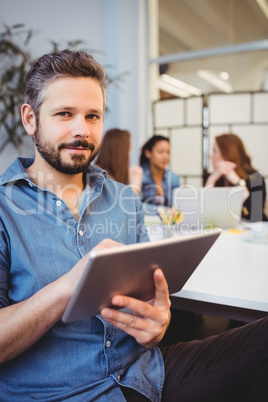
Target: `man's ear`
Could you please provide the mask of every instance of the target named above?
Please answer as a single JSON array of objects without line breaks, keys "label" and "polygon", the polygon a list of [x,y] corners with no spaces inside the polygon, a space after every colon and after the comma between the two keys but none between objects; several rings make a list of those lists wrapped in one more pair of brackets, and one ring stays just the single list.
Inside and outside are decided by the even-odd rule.
[{"label": "man's ear", "polygon": [[35,115],[32,108],[29,104],[23,104],[21,108],[21,116],[22,122],[27,133],[32,136],[35,133],[36,129],[36,120]]}]

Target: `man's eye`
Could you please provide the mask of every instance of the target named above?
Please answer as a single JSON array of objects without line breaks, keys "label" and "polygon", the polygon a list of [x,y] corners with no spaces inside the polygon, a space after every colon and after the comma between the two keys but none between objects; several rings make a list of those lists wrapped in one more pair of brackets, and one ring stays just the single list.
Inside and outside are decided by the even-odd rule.
[{"label": "man's eye", "polygon": [[70,116],[70,113],[65,111],[61,112],[59,112],[58,115],[63,117],[67,117]]},{"label": "man's eye", "polygon": [[89,119],[96,120],[94,119],[99,119],[99,116],[95,114],[90,114],[86,117]]}]

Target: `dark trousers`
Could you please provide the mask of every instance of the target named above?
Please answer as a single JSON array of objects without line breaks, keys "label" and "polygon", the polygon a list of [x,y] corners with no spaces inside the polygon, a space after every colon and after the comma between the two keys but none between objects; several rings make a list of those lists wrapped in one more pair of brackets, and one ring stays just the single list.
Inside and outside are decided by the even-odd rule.
[{"label": "dark trousers", "polygon": [[[216,336],[212,336],[199,341],[181,342],[176,345],[159,347],[163,356],[165,367],[165,379],[162,397],[162,401],[173,402],[241,402],[268,402],[268,317],[234,329],[226,331]],[[143,396],[128,390],[125,394],[127,401],[146,401]]]}]

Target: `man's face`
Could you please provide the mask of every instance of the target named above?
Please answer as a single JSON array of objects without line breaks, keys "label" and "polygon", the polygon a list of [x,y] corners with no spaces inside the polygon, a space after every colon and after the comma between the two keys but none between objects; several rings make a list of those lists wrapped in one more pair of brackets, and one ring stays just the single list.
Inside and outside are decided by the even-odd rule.
[{"label": "man's face", "polygon": [[98,82],[92,78],[84,77],[76,78],[58,78],[48,86],[45,99],[40,110],[39,124],[33,138],[37,151],[46,162],[55,169],[60,172],[68,174],[77,174],[83,172],[96,156],[100,148],[102,137],[104,109],[104,102],[102,90]]}]

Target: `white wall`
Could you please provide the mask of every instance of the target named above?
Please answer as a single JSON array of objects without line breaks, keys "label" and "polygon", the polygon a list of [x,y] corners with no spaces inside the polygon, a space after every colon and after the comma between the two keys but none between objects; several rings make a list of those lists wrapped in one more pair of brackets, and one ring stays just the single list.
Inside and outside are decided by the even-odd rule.
[{"label": "white wall", "polygon": [[[266,179],[266,184],[268,189],[268,161],[267,157],[268,141],[268,92],[247,92],[245,91],[241,93],[224,94],[211,94],[207,96],[208,102],[208,136],[209,154],[211,154],[215,136],[225,133],[232,132],[238,135],[242,140],[250,157],[254,168],[259,171]],[[207,146],[207,142],[202,138],[203,134],[202,119],[203,121],[203,97],[191,97],[193,98],[164,100],[155,102],[154,107],[154,122],[155,132],[169,136],[171,143],[171,161],[170,165],[171,169],[181,176],[187,178],[187,184],[197,185],[201,185],[202,181],[202,162],[208,163],[210,173],[212,170],[211,160],[207,161],[205,152],[202,153],[202,144]]]},{"label": "white wall", "polygon": [[[0,0],[1,17],[0,22],[10,25],[20,23],[24,23],[27,28],[33,29],[36,33],[31,42],[31,48],[34,59],[51,50],[50,40],[61,41],[65,44],[67,40],[80,39],[85,41],[90,49],[96,49],[103,53],[92,53],[100,63],[112,66],[106,69],[113,77],[127,71],[124,80],[120,85],[120,89],[112,88],[108,89],[108,104],[109,112],[105,115],[104,130],[114,127],[131,130],[132,138],[132,144],[131,163],[137,163],[140,146],[148,136],[148,77],[147,0],[45,0]],[[0,174],[19,152],[9,146],[0,157]],[[30,142],[19,153],[23,155],[32,153]]]}]

